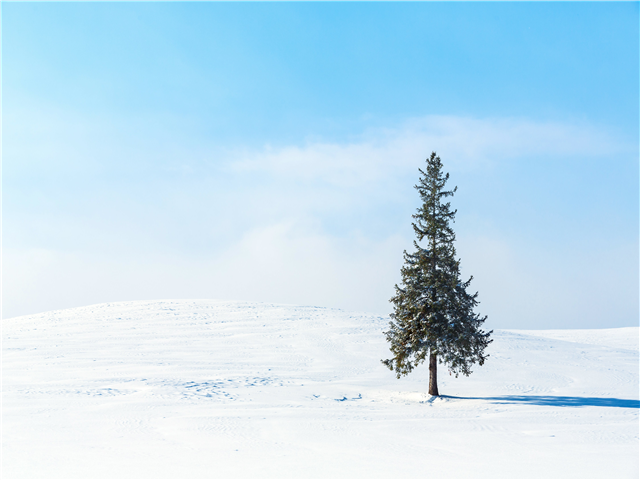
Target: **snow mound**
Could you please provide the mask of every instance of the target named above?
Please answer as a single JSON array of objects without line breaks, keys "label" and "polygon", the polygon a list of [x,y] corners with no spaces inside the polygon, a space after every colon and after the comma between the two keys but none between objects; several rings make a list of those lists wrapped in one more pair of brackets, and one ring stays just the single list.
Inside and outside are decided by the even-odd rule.
[{"label": "snow mound", "polygon": [[577,343],[604,346],[619,349],[639,350],[639,346],[640,340],[638,327],[626,327],[624,328],[596,329],[586,330],[528,330],[513,330],[513,332],[518,332],[534,336]]},{"label": "snow mound", "polygon": [[440,398],[427,396],[428,367],[424,366],[400,381],[379,362],[389,356],[383,333],[389,320],[376,315],[316,307],[199,300],[170,300],[103,304],[3,320],[3,478],[219,478],[248,477],[381,478],[526,477],[637,478],[639,473],[638,328],[542,331],[495,331],[487,363],[467,378],[450,377],[442,366],[439,373]]}]

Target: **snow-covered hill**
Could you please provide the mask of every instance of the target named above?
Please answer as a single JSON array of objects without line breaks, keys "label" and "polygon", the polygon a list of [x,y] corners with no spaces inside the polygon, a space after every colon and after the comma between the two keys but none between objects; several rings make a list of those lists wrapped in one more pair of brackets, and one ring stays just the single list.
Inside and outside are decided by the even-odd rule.
[{"label": "snow-covered hill", "polygon": [[441,366],[439,387],[443,397],[431,398],[426,394],[428,374],[426,365],[400,381],[379,362],[389,354],[382,332],[388,321],[380,316],[324,308],[199,300],[176,300],[103,304],[3,320],[3,478],[216,478],[220,477],[397,478],[505,477],[639,478],[638,328],[562,331],[495,331],[489,350],[491,357],[469,377],[451,378]]}]

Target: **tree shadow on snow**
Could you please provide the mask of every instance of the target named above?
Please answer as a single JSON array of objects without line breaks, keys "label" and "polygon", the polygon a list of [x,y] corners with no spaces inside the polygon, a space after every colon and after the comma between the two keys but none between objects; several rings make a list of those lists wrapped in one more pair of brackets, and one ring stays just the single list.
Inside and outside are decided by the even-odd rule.
[{"label": "tree shadow on snow", "polygon": [[575,407],[590,406],[607,407],[630,408],[640,408],[640,400],[623,399],[615,398],[589,397],[552,396],[524,395],[511,395],[488,397],[460,397],[441,395],[442,398],[465,400],[485,400],[500,404],[520,404],[565,407]]}]

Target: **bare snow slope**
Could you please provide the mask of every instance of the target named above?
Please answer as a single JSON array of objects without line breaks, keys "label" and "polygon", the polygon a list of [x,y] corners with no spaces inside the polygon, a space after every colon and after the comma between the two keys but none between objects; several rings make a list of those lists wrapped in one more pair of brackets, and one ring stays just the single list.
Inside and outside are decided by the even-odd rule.
[{"label": "bare snow slope", "polygon": [[379,316],[323,308],[201,300],[109,303],[3,320],[3,478],[238,478],[242,477],[373,478],[533,478],[639,478],[638,328],[564,331],[495,331],[488,361],[468,378],[451,378],[441,366],[439,386],[444,397],[434,399],[426,395],[428,372],[426,365],[400,381],[379,362],[389,354],[382,332],[388,321]]}]

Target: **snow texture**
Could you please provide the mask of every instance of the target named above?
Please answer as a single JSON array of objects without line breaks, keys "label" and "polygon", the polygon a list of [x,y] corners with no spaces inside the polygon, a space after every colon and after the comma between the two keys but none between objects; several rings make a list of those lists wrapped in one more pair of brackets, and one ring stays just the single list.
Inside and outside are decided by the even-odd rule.
[{"label": "snow texture", "polygon": [[3,320],[3,478],[291,478],[639,478],[638,328],[541,331],[494,331],[486,365],[475,368],[471,377],[451,378],[440,368],[440,398],[427,396],[428,372],[426,364],[399,380],[379,362],[390,355],[382,333],[389,323],[385,317],[325,308],[202,300],[178,300],[102,304]]}]

